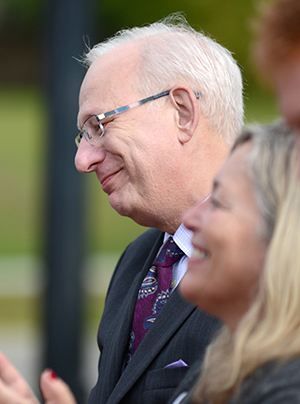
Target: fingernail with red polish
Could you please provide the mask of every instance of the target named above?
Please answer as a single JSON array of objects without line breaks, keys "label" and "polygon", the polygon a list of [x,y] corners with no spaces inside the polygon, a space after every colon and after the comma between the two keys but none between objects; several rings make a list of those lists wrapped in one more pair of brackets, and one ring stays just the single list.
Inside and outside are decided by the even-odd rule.
[{"label": "fingernail with red polish", "polygon": [[57,374],[52,370],[50,374],[51,379],[55,380],[56,379],[58,378]]}]

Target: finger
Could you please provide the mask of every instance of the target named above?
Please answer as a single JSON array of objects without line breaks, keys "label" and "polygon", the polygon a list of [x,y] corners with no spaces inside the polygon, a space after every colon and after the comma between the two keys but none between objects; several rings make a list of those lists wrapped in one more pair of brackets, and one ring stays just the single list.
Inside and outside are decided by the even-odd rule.
[{"label": "finger", "polygon": [[12,365],[2,352],[0,352],[0,376],[3,381],[8,384],[10,384],[14,382],[20,376],[18,372]]},{"label": "finger", "polygon": [[76,404],[75,398],[69,386],[51,370],[47,369],[42,374],[40,380],[40,388],[44,399],[46,404]]},{"label": "finger", "polygon": [[21,394],[10,386],[6,384],[1,380],[0,381],[0,404],[39,404],[37,400],[33,395],[31,396],[25,396]]},{"label": "finger", "polygon": [[13,365],[9,361],[1,351],[0,354],[0,379],[2,383],[2,390],[5,385],[10,389],[18,394],[30,399],[37,401],[36,397],[35,397],[26,381]]}]

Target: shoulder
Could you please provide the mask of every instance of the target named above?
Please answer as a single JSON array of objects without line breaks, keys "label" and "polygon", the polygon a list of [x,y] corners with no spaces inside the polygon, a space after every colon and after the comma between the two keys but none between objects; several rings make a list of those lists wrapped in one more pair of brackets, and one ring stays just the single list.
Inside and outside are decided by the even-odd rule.
[{"label": "shoulder", "polygon": [[162,231],[152,228],[150,228],[130,243],[124,251],[119,260],[116,268],[123,264],[124,261],[133,260],[132,264],[138,264],[140,260],[144,260],[145,256],[148,256],[154,248],[154,257],[159,247],[163,241],[163,237],[164,233]]},{"label": "shoulder", "polygon": [[143,233],[139,236],[132,242],[131,242],[125,250],[123,254],[127,253],[134,249],[135,253],[141,249],[145,250],[146,249],[150,249],[154,246],[153,245],[158,239],[163,237],[163,232],[159,230],[154,228],[150,228]]},{"label": "shoulder", "polygon": [[162,244],[164,232],[156,229],[152,228],[143,233],[127,246],[120,258],[113,273],[108,291],[108,294],[114,284],[119,282],[125,287],[124,282],[128,282],[128,286],[132,281],[132,280],[143,267],[147,260],[153,261],[159,247]]}]

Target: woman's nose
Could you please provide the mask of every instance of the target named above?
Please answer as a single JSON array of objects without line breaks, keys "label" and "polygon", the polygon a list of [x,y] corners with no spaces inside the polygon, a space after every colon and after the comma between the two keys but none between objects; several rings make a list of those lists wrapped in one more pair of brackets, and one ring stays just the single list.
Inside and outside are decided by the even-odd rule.
[{"label": "woman's nose", "polygon": [[204,200],[204,201],[197,205],[192,208],[185,214],[183,222],[184,226],[190,230],[195,231],[200,226],[202,218],[203,213],[207,207],[209,203],[209,198],[208,198]]}]

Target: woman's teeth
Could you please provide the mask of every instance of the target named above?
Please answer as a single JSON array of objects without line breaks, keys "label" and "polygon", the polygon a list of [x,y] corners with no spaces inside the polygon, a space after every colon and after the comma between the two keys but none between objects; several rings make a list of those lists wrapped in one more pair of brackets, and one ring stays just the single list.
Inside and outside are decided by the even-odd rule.
[{"label": "woman's teeth", "polygon": [[197,258],[203,259],[208,258],[209,254],[205,251],[203,250],[199,250],[194,248],[192,252],[192,257]]}]

